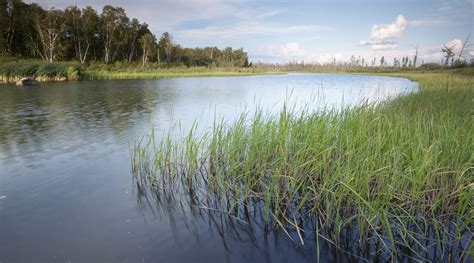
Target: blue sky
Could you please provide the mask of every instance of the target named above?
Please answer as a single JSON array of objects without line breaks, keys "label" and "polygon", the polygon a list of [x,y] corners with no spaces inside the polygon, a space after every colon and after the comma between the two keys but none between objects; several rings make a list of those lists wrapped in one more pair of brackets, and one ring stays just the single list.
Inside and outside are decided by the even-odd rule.
[{"label": "blue sky", "polygon": [[[28,0],[40,4],[46,8],[56,7],[61,8],[70,5],[84,7],[89,5],[99,10],[106,4],[124,7],[128,15],[149,24],[153,32],[158,35],[166,31],[170,32],[176,41],[186,47],[209,46],[244,48],[249,54],[252,61],[260,61],[283,62],[291,60],[317,61],[322,62],[334,58],[338,60],[348,60],[351,55],[369,58],[385,56],[389,62],[393,57],[412,56],[418,44],[420,51],[420,58],[427,62],[441,60],[440,47],[445,42],[459,50],[466,36],[471,33],[474,44],[473,18],[474,14],[474,0],[378,0],[289,1],[207,0],[177,0],[173,1],[157,0]],[[474,57],[473,45],[470,45],[465,58]]]}]

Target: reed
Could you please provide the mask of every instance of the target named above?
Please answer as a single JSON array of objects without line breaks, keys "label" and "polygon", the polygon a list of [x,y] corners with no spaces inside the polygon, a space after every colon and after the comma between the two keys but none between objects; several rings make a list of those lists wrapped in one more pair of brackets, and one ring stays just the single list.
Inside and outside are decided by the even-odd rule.
[{"label": "reed", "polygon": [[[316,217],[326,239],[337,245],[343,242],[339,239],[347,228],[357,232],[357,247],[377,239],[378,253],[387,254],[393,259],[408,254],[423,261],[435,246],[441,256],[469,259],[472,255],[472,238],[474,178],[474,106],[474,77],[457,74],[404,74],[420,83],[420,92],[399,97],[376,105],[368,104],[355,108],[335,109],[314,113],[307,110],[299,111],[286,107],[277,115],[268,114],[261,110],[250,116],[246,112],[232,124],[217,120],[206,134],[197,134],[195,125],[184,138],[177,139],[170,134],[157,141],[154,132],[134,145],[132,149],[132,172],[141,183],[159,191],[177,190],[195,198],[195,202],[209,198],[220,200],[220,209],[230,214],[240,215],[237,208],[260,201],[267,217],[287,233],[288,229],[296,230],[300,240],[304,244],[299,222]],[[452,255],[455,246],[461,254]]]},{"label": "reed", "polygon": [[142,68],[138,67],[134,68],[119,68],[117,71],[109,68],[106,69],[91,67],[83,73],[83,79],[93,80],[116,79],[144,79],[165,78],[188,77],[201,77],[224,76],[244,76],[249,75],[272,74],[283,74],[280,72],[271,72],[253,68],[217,68],[195,67],[189,67],[191,68],[183,67],[161,68]]},{"label": "reed", "polygon": [[12,63],[7,63],[0,66],[0,83],[5,83],[14,82],[24,77],[30,77],[35,79],[39,81],[52,81],[73,80],[77,80],[81,78],[81,68],[79,65],[68,63],[56,63],[34,62],[10,62]]}]

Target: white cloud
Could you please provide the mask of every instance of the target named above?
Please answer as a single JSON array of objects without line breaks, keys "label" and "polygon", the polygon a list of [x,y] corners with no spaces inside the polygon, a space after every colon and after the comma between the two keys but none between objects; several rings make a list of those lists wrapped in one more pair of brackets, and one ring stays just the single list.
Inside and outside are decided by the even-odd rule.
[{"label": "white cloud", "polygon": [[443,19],[419,19],[417,20],[409,21],[408,24],[410,26],[442,26],[447,25],[451,23],[449,20]]},{"label": "white cloud", "polygon": [[[285,12],[279,9],[271,9],[250,5],[244,0],[144,0],[137,1],[116,0],[24,0],[28,2],[36,2],[47,8],[54,7],[63,8],[70,5],[76,5],[83,7],[90,5],[97,9],[99,13],[104,5],[122,6],[130,17],[136,17],[141,21],[149,24],[154,33],[159,34],[165,31],[169,31],[178,39],[189,39],[228,38],[262,36],[278,36],[302,33],[308,34],[333,30],[329,27],[313,24],[299,24],[279,23],[267,21]],[[204,26],[188,28],[181,27],[182,23],[191,23],[195,21],[205,21]]]},{"label": "white cloud", "polygon": [[343,61],[347,58],[344,54],[340,53],[318,53],[314,51],[303,48],[299,43],[295,42],[289,42],[284,44],[278,45],[264,45],[259,47],[255,52],[251,52],[251,57],[255,58],[256,61],[262,60],[263,61],[279,63],[283,63],[296,60],[297,61],[304,61],[308,63],[322,63],[331,62],[335,59],[337,61]]},{"label": "white cloud", "polygon": [[[365,63],[370,65],[375,57],[377,66],[380,64],[380,60],[382,56],[388,64],[392,64],[395,57],[399,61],[404,57],[408,56],[410,60],[413,60],[415,55],[415,47],[400,49],[388,44],[379,46],[375,45],[372,49],[365,49],[333,53],[318,52],[303,48],[302,46],[294,42],[290,42],[282,45],[273,46],[271,45],[263,46],[256,52],[251,52],[252,57],[262,58],[264,61],[277,62],[286,62],[295,60],[300,61],[304,61],[308,63],[323,63],[332,62],[334,59],[338,62],[348,62],[352,55],[363,58]],[[421,47],[418,51],[417,65],[421,65],[421,63],[428,63],[432,62],[439,63],[443,60],[443,52],[442,54],[440,44],[438,45]],[[449,43],[455,46],[455,52],[459,52],[461,42],[457,39],[452,39]],[[465,52],[465,58],[474,57],[474,52],[470,49]]]},{"label": "white cloud", "polygon": [[289,42],[284,45],[280,46],[279,52],[281,55],[282,56],[287,57],[292,56],[298,56],[300,51],[298,43],[294,42]]},{"label": "white cloud", "polygon": [[235,1],[215,0],[142,0],[138,1],[116,0],[24,0],[28,3],[37,3],[46,8],[56,7],[61,8],[72,5],[76,5],[80,7],[91,6],[100,13],[104,5],[120,6],[124,8],[129,17],[135,17],[143,22],[147,22],[156,33],[160,33],[164,31],[173,31],[173,27],[183,22],[195,20],[204,20],[234,17],[240,10]]},{"label": "white cloud", "polygon": [[271,11],[264,13],[261,14],[256,16],[257,19],[262,19],[270,17],[275,16],[282,13],[282,12],[278,10],[273,10],[275,11]]},{"label": "white cloud", "polygon": [[231,38],[229,37],[250,36],[275,35],[285,35],[298,33],[302,33],[328,31],[332,30],[331,28],[323,26],[310,24],[302,25],[292,25],[288,26],[279,24],[271,24],[254,21],[242,21],[229,25],[213,25],[202,28],[190,29],[185,29],[177,32],[180,36],[193,38],[216,37],[224,37]]},{"label": "white cloud", "polygon": [[373,40],[367,39],[369,40],[361,40],[358,44],[363,46],[366,45],[395,45],[396,42],[393,40]]},{"label": "white cloud", "polygon": [[396,18],[395,22],[389,25],[374,25],[372,28],[369,39],[382,40],[396,38],[400,37],[401,35],[408,23],[404,16],[400,15]]},{"label": "white cloud", "polygon": [[254,55],[259,56],[270,57],[284,59],[300,59],[304,58],[306,54],[305,50],[301,49],[297,42],[289,42],[278,46],[270,45],[266,45],[260,46]]},{"label": "white cloud", "polygon": [[444,44],[445,45],[448,47],[452,47],[454,50],[455,51],[460,51],[460,49],[461,49],[463,45],[463,41],[459,39],[454,39]]},{"label": "white cloud", "polygon": [[392,49],[396,47],[395,39],[400,38],[405,29],[408,24],[408,22],[403,15],[399,15],[396,19],[392,24],[384,25],[379,25],[375,24],[372,28],[368,39],[359,41],[359,45],[367,45],[372,46],[372,48],[377,50],[384,49]]},{"label": "white cloud", "polygon": [[372,49],[375,50],[387,50],[394,49],[398,46],[395,44],[374,44],[373,46],[372,44]]},{"label": "white cloud", "polygon": [[309,60],[314,60],[314,62],[325,63],[335,61],[333,60],[339,61],[343,61],[347,58],[341,53],[328,53],[316,56],[315,55],[315,59],[311,59]]}]

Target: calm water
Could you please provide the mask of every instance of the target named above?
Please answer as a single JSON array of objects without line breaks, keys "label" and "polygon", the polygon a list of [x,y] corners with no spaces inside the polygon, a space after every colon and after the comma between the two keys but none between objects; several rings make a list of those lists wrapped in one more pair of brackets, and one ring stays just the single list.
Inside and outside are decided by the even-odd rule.
[{"label": "calm water", "polygon": [[[255,109],[256,105],[273,112],[279,111],[285,102],[318,111],[325,108],[356,105],[362,101],[372,102],[391,96],[416,90],[418,85],[406,79],[368,76],[318,74],[289,74],[291,75],[147,80],[94,81],[44,84],[38,87],[0,86],[0,262],[250,262],[295,262],[314,261],[316,254],[315,246],[309,238],[304,247],[290,240],[285,234],[263,226],[258,222],[245,223],[226,217],[221,214],[181,205],[171,198],[163,200],[141,194],[136,188],[130,172],[129,145],[153,127],[158,133],[166,131],[172,123],[180,122],[185,129],[196,118],[205,126],[211,123],[215,116],[231,121],[240,111]],[[320,244],[322,260],[350,260],[330,250],[328,244]]]}]

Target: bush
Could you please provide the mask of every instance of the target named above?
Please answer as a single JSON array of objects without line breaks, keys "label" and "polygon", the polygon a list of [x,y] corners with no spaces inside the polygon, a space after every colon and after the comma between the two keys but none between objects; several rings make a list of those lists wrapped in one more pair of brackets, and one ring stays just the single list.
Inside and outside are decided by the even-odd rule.
[{"label": "bush", "polygon": [[439,64],[435,63],[425,63],[427,64],[423,64],[418,68],[422,69],[427,70],[436,70],[441,69],[444,67]]},{"label": "bush", "polygon": [[80,79],[82,69],[79,65],[75,64],[67,63],[63,63],[27,62],[12,62],[0,66],[0,76],[9,80],[13,79],[18,79],[24,77],[28,77],[37,78],[45,80],[58,80],[64,78],[71,80],[75,80]]},{"label": "bush", "polygon": [[456,60],[456,62],[455,60],[451,67],[454,68],[461,68],[466,67],[469,65],[464,61],[460,60]]}]

